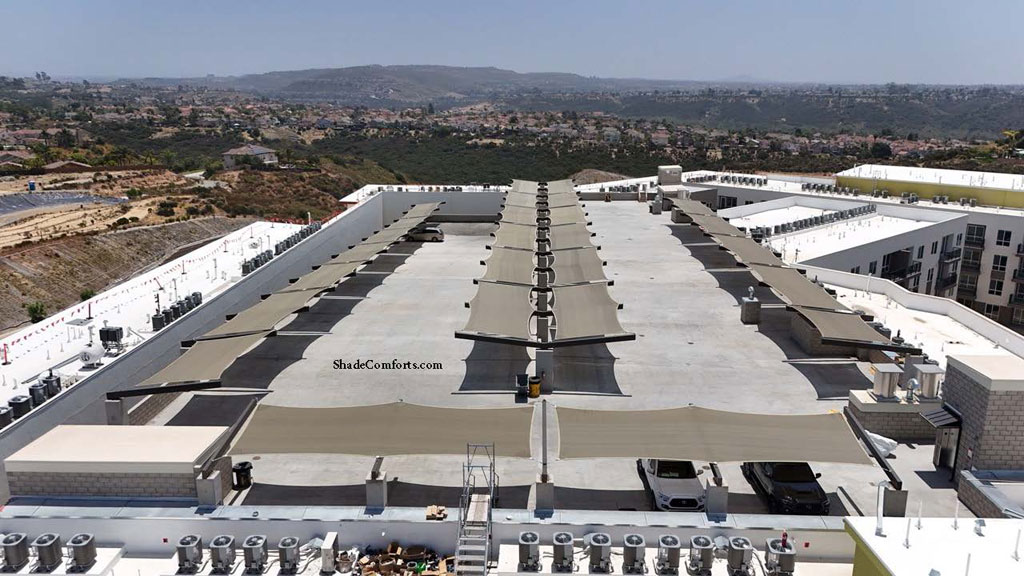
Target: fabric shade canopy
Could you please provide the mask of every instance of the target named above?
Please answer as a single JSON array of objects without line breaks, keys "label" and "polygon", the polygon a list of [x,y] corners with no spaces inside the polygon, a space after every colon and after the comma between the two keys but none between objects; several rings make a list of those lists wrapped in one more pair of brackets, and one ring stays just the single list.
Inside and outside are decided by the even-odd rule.
[{"label": "fabric shade canopy", "polygon": [[596,248],[590,247],[585,248],[561,250],[556,253],[552,268],[554,272],[553,286],[561,286],[596,282],[607,283],[603,268],[604,263],[598,255]]},{"label": "fabric shade canopy", "polygon": [[870,347],[882,349],[907,350],[906,346],[892,344],[890,340],[866,323],[860,315],[855,313],[832,311],[796,306],[794,310],[811,323],[820,333],[824,343],[842,344],[847,343],[865,347]]},{"label": "fabric shade canopy", "polygon": [[470,317],[463,331],[457,335],[469,336],[469,334],[526,341],[530,339],[530,319],[534,310],[530,300],[532,286],[480,282],[478,286],[477,294],[470,303]]},{"label": "fabric shade canopy", "polygon": [[362,263],[366,262],[387,248],[387,245],[375,244],[359,244],[333,258],[326,263],[328,264],[354,262]]},{"label": "fabric shade canopy", "polygon": [[768,285],[774,290],[791,306],[799,306],[832,310],[849,310],[839,303],[821,287],[807,279],[805,275],[793,268],[781,268],[754,264],[750,266],[752,272],[763,282]]},{"label": "fabric shade canopy", "polygon": [[559,456],[564,459],[581,458],[646,458],[724,462],[758,461],[805,462],[827,462],[868,465],[872,463],[841,413],[813,415],[774,415],[728,412],[696,407],[643,411],[608,411],[573,409],[558,407],[557,414],[560,441]]},{"label": "fabric shade canopy", "polygon": [[729,224],[724,220],[716,216],[692,215],[693,221],[703,229],[706,233],[717,236],[722,235],[740,237],[746,237],[745,233],[741,231],[737,228]]},{"label": "fabric shade canopy", "polygon": [[715,214],[712,210],[702,203],[694,200],[686,199],[673,199],[671,201],[674,206],[688,215],[692,216],[697,215],[712,216]]},{"label": "fabric shade canopy", "polygon": [[536,249],[536,230],[535,226],[525,225],[519,225],[507,222],[502,222],[494,233],[495,239],[492,247],[502,247],[533,251]]},{"label": "fabric shade canopy", "polygon": [[491,251],[491,256],[486,262],[486,271],[481,280],[488,281],[527,285],[532,285],[535,265],[533,252],[522,250],[500,247],[493,247]]},{"label": "fabric shade canopy", "polygon": [[551,226],[558,226],[579,223],[586,223],[586,213],[577,205],[553,208],[549,209],[549,217]]},{"label": "fabric shade canopy", "polygon": [[[554,276],[551,286],[559,286],[597,282],[608,282],[603,272],[603,262],[593,247],[559,251],[552,265]],[[530,251],[496,247],[492,251],[492,255],[486,262],[486,274],[479,280],[486,281],[519,284],[532,286],[534,284],[535,256]]]},{"label": "fabric shade canopy", "polygon": [[362,242],[361,245],[384,244],[391,244],[395,242],[422,222],[418,219],[412,220],[401,220],[375,233]]},{"label": "fabric shade canopy", "polygon": [[266,336],[267,332],[256,333],[197,341],[169,365],[144,381],[138,386],[153,386],[165,383],[171,383],[214,380],[220,379],[222,373],[240,356]]},{"label": "fabric shade canopy", "polygon": [[[528,208],[535,208],[539,198],[534,195],[516,194],[510,193],[506,198],[506,206],[516,206]],[[548,208],[552,208],[570,207],[579,205],[578,198],[574,195],[558,195],[547,197]]]},{"label": "fabric shade canopy", "polygon": [[468,409],[435,407],[401,403],[369,406],[324,408],[302,408],[260,405],[232,449],[231,454],[311,453],[354,454],[373,456],[436,454],[465,455],[469,443],[494,443],[496,455],[506,457],[529,457],[533,407],[490,409]]},{"label": "fabric shade canopy", "polygon": [[421,222],[424,220],[439,208],[445,202],[437,202],[433,203],[425,203],[413,205],[402,217],[401,220],[418,220]]},{"label": "fabric shade canopy", "polygon": [[578,248],[593,247],[591,240],[592,234],[584,223],[580,222],[578,223],[554,226],[550,229],[551,247],[552,251],[574,249]]},{"label": "fabric shade canopy", "polygon": [[304,291],[310,289],[316,289],[325,290],[333,287],[358,268],[363,265],[363,262],[349,262],[335,263],[332,261],[309,273],[303,276],[299,280],[278,293],[286,293],[296,291]]},{"label": "fabric shade canopy", "polygon": [[619,322],[617,316],[618,305],[608,294],[607,286],[603,284],[584,284],[580,285],[554,288],[554,312],[557,328],[554,343],[564,343],[568,341],[597,340],[604,342],[622,339],[633,339],[635,335],[626,333]]},{"label": "fabric shade canopy", "polygon": [[286,292],[272,294],[256,304],[244,310],[229,321],[206,333],[206,337],[222,336],[232,334],[240,334],[261,331],[265,332],[273,330],[277,323],[289,315],[307,306],[310,300],[319,294],[322,289],[315,289]]},{"label": "fabric shade canopy", "polygon": [[781,267],[785,265],[783,261],[774,255],[770,250],[748,238],[742,238],[733,236],[719,235],[713,236],[715,241],[734,255],[737,260],[747,265],[757,264],[761,265]]}]

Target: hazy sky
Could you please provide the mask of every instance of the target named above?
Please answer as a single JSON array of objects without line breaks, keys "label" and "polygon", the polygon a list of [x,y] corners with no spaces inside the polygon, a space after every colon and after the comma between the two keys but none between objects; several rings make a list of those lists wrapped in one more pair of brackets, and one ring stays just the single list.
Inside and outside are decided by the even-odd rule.
[{"label": "hazy sky", "polygon": [[778,81],[968,83],[1024,83],[1024,52],[1020,37],[1024,0],[716,0],[560,0],[474,1],[218,0],[158,2],[151,0],[0,0],[0,20],[3,24],[1,75],[26,75],[41,69],[53,76],[166,76],[223,75],[282,70],[374,64],[434,64],[501,67],[523,72],[560,71],[610,77],[715,80],[742,77]]}]

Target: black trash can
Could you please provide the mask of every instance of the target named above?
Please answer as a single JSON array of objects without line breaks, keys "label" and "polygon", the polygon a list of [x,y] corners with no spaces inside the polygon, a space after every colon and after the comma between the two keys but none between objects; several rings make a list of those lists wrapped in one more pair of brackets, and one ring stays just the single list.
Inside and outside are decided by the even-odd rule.
[{"label": "black trash can", "polygon": [[252,485],[252,462],[244,461],[233,465],[232,469],[234,477],[233,489],[238,490],[242,490],[250,488]]}]

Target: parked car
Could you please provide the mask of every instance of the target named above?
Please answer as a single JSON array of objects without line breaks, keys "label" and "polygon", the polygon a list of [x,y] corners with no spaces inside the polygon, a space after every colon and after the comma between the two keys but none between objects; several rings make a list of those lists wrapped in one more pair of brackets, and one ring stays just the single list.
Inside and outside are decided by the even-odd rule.
[{"label": "parked car", "polygon": [[699,477],[705,470],[695,467],[693,461],[639,459],[637,465],[651,492],[654,507],[663,511],[702,511],[705,505],[705,489]]},{"label": "parked car", "polygon": [[741,467],[744,475],[753,487],[767,498],[769,508],[772,513],[818,515],[828,515],[830,506],[828,496],[817,480],[822,474],[815,473],[807,463],[785,462],[745,462]]},{"label": "parked car", "polygon": [[421,242],[440,242],[444,240],[444,232],[438,227],[429,226],[412,229],[407,235],[407,240]]}]

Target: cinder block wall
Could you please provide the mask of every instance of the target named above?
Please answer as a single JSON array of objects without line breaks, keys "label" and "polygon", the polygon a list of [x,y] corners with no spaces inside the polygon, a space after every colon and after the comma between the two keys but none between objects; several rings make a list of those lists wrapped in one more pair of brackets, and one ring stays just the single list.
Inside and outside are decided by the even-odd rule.
[{"label": "cinder block wall", "polygon": [[858,352],[856,348],[823,344],[821,334],[812,324],[794,312],[791,321],[791,335],[805,353],[817,356],[857,356]]},{"label": "cinder block wall", "polygon": [[[1003,470],[1024,469],[1024,391],[991,391],[951,364],[947,371],[943,388],[943,395],[946,402],[961,413],[963,419],[957,461],[957,472],[973,467],[982,470]],[[974,453],[968,458],[968,450]]]},{"label": "cinder block wall", "polygon": [[892,439],[901,442],[932,442],[935,438],[935,429],[917,412],[864,412],[851,402],[848,407],[854,417],[859,421],[866,430]]},{"label": "cinder block wall", "polygon": [[197,498],[195,479],[189,474],[142,474],[120,473],[63,473],[41,472],[9,472],[7,476],[12,496],[77,496],[100,497],[147,497]]},{"label": "cinder block wall", "polygon": [[980,483],[968,472],[964,471],[959,474],[960,480],[958,490],[958,497],[968,508],[974,515],[980,518],[1005,518],[1001,506],[991,500],[980,488]]},{"label": "cinder block wall", "polygon": [[180,395],[180,391],[175,393],[157,394],[149,395],[129,410],[128,417],[128,425],[144,425],[148,423],[176,399]]}]

